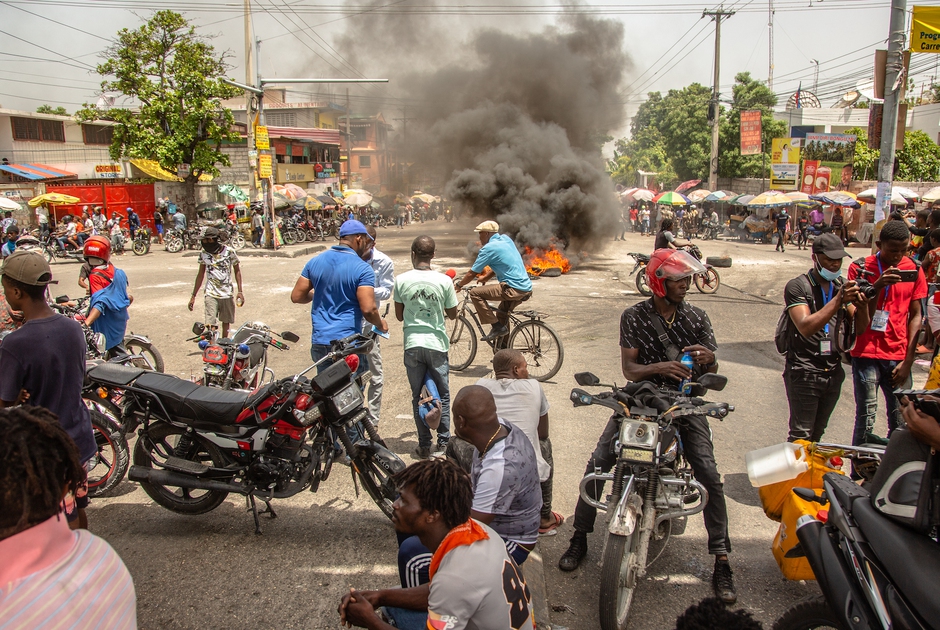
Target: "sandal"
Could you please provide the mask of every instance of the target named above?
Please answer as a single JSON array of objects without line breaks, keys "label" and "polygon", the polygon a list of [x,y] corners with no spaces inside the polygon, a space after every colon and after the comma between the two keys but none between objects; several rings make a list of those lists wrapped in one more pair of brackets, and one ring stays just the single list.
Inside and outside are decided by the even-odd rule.
[{"label": "sandal", "polygon": [[557,528],[561,526],[564,522],[564,516],[557,512],[552,511],[552,515],[556,521],[547,527],[540,527],[538,531],[539,536],[552,536],[557,534]]}]

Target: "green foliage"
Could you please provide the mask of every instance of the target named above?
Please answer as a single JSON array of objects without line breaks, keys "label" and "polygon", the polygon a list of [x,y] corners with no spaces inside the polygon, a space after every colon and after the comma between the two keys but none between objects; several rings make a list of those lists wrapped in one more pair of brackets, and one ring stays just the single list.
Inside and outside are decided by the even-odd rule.
[{"label": "green foliage", "polygon": [[43,114],[49,114],[63,116],[67,116],[69,115],[66,109],[62,106],[53,107],[47,104],[44,104],[37,107],[36,112]]},{"label": "green foliage", "polygon": [[[136,30],[121,29],[118,33],[115,43],[106,50],[106,61],[97,67],[98,74],[108,78],[101,83],[102,93],[119,93],[131,101],[127,106],[102,109],[86,103],[76,116],[81,121],[105,119],[116,122],[110,154],[116,160],[124,157],[156,160],[165,169],[175,173],[178,163],[191,164],[191,173],[185,181],[190,194],[201,174],[219,175],[217,165],[229,165],[228,157],[220,150],[221,142],[237,140],[237,135],[231,131],[234,120],[231,111],[222,105],[222,100],[236,96],[242,91],[222,83],[222,79],[229,67],[223,55],[216,55],[215,51],[180,14],[170,11],[158,11],[144,24]],[[183,205],[189,214],[194,211],[194,199],[183,199]]]},{"label": "green foliage", "polygon": [[[940,177],[940,148],[924,131],[905,131],[903,148],[896,153],[897,169],[894,175],[895,180],[904,182],[935,181]],[[872,180],[877,179],[878,164],[880,159],[880,150],[868,148],[866,129],[856,127],[846,131],[846,133],[857,135],[853,177],[857,180]]]}]

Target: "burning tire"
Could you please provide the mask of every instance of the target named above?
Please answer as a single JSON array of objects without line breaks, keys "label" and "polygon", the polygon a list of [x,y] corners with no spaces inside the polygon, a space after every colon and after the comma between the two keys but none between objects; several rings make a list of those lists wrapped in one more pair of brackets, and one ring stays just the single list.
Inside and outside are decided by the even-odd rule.
[{"label": "burning tire", "polygon": [[705,264],[713,267],[726,268],[730,268],[732,265],[732,260],[730,256],[710,256],[705,259]]}]

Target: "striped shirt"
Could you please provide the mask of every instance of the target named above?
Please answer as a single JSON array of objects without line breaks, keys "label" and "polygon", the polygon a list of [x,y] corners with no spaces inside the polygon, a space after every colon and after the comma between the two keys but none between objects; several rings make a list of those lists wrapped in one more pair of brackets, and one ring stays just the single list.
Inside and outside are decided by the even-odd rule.
[{"label": "striped shirt", "polygon": [[102,539],[84,530],[70,531],[64,517],[54,516],[40,524],[0,541],[0,620],[0,630],[107,629],[136,629],[136,597],[131,576],[117,553]]}]

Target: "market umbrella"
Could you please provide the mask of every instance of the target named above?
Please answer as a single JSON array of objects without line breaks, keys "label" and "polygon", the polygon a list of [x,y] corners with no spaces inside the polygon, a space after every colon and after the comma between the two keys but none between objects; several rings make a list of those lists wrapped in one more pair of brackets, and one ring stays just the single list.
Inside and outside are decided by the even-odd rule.
[{"label": "market umbrella", "polygon": [[770,190],[763,193],[755,197],[746,204],[750,207],[780,207],[790,205],[794,201],[788,196],[782,192]]},{"label": "market umbrella", "polygon": [[343,198],[358,194],[366,194],[371,196],[371,192],[370,194],[368,190],[352,188],[348,188],[343,191]]},{"label": "market umbrella", "polygon": [[317,210],[322,209],[324,204],[317,198],[313,196],[307,196],[304,200],[303,208],[308,211],[313,211]]},{"label": "market umbrella", "polygon": [[357,193],[346,197],[344,201],[347,205],[354,206],[368,206],[372,201],[372,195],[367,193]]},{"label": "market umbrella", "polygon": [[818,195],[812,195],[811,198],[822,202],[826,204],[856,208],[860,207],[860,205],[856,199],[855,196],[850,193],[838,191],[829,191],[831,192],[822,193]]},{"label": "market umbrella", "polygon": [[677,206],[686,205],[690,203],[689,199],[682,194],[672,191],[667,191],[660,194],[653,198],[652,201],[659,204]]},{"label": "market umbrella", "polygon": [[732,198],[727,202],[733,205],[746,205],[755,198],[755,195],[742,194]]},{"label": "market umbrella", "polygon": [[291,206],[294,201],[283,194],[278,192],[273,192],[274,205],[275,209],[280,209]]},{"label": "market umbrella", "polygon": [[440,200],[436,197],[426,193],[420,193],[412,196],[412,201],[417,200],[424,203],[430,204]]},{"label": "market umbrella", "polygon": [[10,210],[12,211],[21,209],[20,204],[13,200],[3,196],[0,196],[0,210]]},{"label": "market umbrella", "polygon": [[234,184],[222,184],[217,187],[219,192],[235,199],[236,201],[245,202],[249,202],[249,196],[238,186]]},{"label": "market umbrella", "polygon": [[27,204],[31,207],[37,207],[44,204],[62,205],[75,204],[80,202],[79,198],[59,193],[44,193],[29,200]]},{"label": "market umbrella", "polygon": [[738,194],[731,191],[723,190],[719,190],[709,194],[705,197],[704,201],[711,202],[726,202]]},{"label": "market umbrella", "polygon": [[619,195],[622,197],[631,197],[633,193],[641,189],[635,187],[631,187],[620,191]]},{"label": "market umbrella", "polygon": [[675,192],[682,193],[686,191],[690,190],[701,184],[702,179],[694,179],[683,182],[676,187]]},{"label": "market umbrella", "polygon": [[215,201],[210,201],[198,205],[196,208],[196,212],[201,212],[219,210],[227,210],[227,206],[221,202]]},{"label": "market umbrella", "polygon": [[704,201],[712,192],[705,189],[698,189],[688,194],[689,200],[694,203],[698,203]]},{"label": "market umbrella", "polygon": [[316,200],[320,201],[324,205],[336,205],[336,200],[328,195],[317,195]]},{"label": "market umbrella", "polygon": [[933,188],[929,190],[921,197],[924,202],[934,202],[940,200],[940,186]]},{"label": "market umbrella", "polygon": [[[902,195],[896,187],[892,187],[890,199],[890,205],[905,206],[908,204],[908,200]],[[871,188],[857,194],[857,199],[867,203],[875,203],[877,195],[877,188]]]},{"label": "market umbrella", "polygon": [[910,189],[905,187],[895,186],[893,190],[897,191],[900,195],[909,201],[921,201],[921,196],[917,193]]},{"label": "market umbrella", "polygon": [[657,194],[647,189],[640,188],[636,190],[628,196],[625,195],[625,197],[629,197],[637,201],[651,201]]}]

